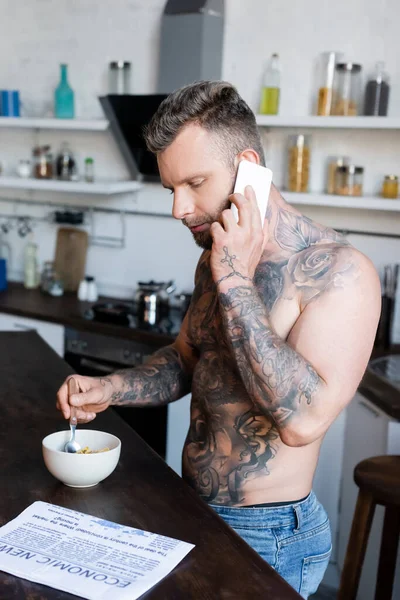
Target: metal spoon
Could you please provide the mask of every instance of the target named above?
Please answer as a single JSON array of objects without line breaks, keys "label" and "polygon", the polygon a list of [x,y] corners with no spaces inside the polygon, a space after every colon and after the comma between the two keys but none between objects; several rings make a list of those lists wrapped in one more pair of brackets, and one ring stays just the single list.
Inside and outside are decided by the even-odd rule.
[{"label": "metal spoon", "polygon": [[[68,453],[75,453],[82,448],[79,443],[75,441],[75,434],[77,423],[76,408],[71,406],[70,408],[71,412],[70,419],[69,423],[70,423],[71,436],[69,441],[65,444],[64,451]],[[70,378],[68,382],[68,392],[70,397],[73,394],[79,393],[79,386],[74,378]]]}]

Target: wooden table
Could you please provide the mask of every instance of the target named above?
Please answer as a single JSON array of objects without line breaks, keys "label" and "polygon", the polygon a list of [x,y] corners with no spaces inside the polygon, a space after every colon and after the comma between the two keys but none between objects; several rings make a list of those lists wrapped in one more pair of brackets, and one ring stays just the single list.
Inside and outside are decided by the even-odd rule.
[{"label": "wooden table", "polygon": [[[47,471],[42,458],[41,441],[47,434],[67,427],[55,408],[55,397],[58,387],[71,370],[34,332],[16,333],[0,333],[0,526],[8,522],[34,501],[40,500],[73,509],[130,526],[145,529],[192,543],[197,545],[172,573],[142,597],[151,600],[259,600],[295,600],[301,597],[196,495],[194,491],[180,478],[111,410],[98,416],[92,427],[116,434],[122,441],[121,457],[117,468],[111,476],[94,488],[86,489],[68,488],[53,478]],[[74,596],[0,572],[0,600],[65,600]]]}]

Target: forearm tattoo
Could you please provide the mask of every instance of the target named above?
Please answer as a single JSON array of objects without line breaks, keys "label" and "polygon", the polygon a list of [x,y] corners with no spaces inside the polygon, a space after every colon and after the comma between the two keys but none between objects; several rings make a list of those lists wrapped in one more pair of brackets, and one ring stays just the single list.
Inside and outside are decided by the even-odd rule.
[{"label": "forearm tattoo", "polygon": [[114,374],[120,378],[118,388],[112,393],[111,404],[121,406],[132,406],[163,405],[180,398],[190,392],[191,380],[190,376],[186,371],[179,353],[175,348],[168,346],[161,349],[151,356],[149,360],[144,364],[135,368],[118,371]]},{"label": "forearm tattoo", "polygon": [[310,405],[321,381],[319,376],[310,364],[276,334],[268,322],[265,306],[254,286],[241,286],[232,288],[226,293],[219,294],[226,334],[231,344],[242,380],[250,396],[256,400],[257,405],[269,414],[277,426],[283,427],[297,410],[305,404]]}]

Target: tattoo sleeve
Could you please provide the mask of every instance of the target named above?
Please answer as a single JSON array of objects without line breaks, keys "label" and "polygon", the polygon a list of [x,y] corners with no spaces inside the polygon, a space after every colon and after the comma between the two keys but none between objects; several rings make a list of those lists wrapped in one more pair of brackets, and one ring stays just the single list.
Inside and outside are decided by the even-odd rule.
[{"label": "tattoo sleeve", "polygon": [[144,364],[135,368],[118,371],[107,379],[114,389],[111,398],[111,404],[121,406],[160,406],[176,400],[190,392],[191,378],[185,367],[179,352],[171,345],[161,349],[151,356],[149,360]]},{"label": "tattoo sleeve", "polygon": [[253,284],[233,286],[225,292],[219,291],[219,298],[226,334],[231,346],[243,382],[250,396],[258,407],[270,417],[281,429],[287,425],[296,412],[311,404],[322,382],[318,374],[308,362],[277,335],[269,324],[266,307]]}]

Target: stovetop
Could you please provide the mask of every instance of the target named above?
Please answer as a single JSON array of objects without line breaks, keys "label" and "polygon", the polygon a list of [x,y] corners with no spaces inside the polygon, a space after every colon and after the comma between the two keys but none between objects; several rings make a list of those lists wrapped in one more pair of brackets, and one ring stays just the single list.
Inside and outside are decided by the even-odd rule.
[{"label": "stovetop", "polygon": [[167,315],[162,318],[157,324],[151,325],[140,321],[137,315],[136,306],[134,302],[117,302],[114,304],[127,307],[129,313],[124,317],[108,317],[104,315],[100,317],[96,316],[94,309],[96,305],[84,311],[83,315],[84,319],[96,322],[106,323],[131,329],[159,334],[174,336],[178,335],[184,316],[183,311],[177,307],[171,307]]}]

